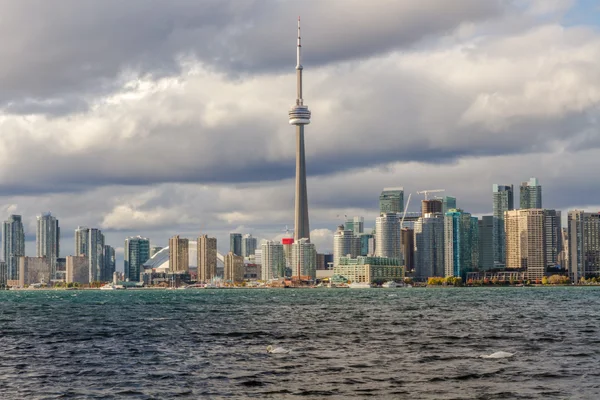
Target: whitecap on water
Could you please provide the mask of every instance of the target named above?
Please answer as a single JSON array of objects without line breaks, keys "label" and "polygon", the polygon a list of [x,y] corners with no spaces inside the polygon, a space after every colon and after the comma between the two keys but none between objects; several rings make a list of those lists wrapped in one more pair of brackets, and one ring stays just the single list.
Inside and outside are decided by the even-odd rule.
[{"label": "whitecap on water", "polygon": [[483,355],[479,356],[482,358],[491,359],[496,359],[509,358],[515,355],[512,353],[501,351],[497,351],[499,352],[495,352],[489,355]]}]

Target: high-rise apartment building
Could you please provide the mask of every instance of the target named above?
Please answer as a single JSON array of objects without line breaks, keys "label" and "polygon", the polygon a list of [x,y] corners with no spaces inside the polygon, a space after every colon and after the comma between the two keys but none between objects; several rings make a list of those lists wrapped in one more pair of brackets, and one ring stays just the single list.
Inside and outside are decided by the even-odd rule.
[{"label": "high-rise apartment building", "polygon": [[594,278],[600,278],[600,213],[597,212],[593,213],[580,210],[568,211],[569,262],[568,263],[570,277],[573,283],[577,283],[583,278],[587,279]]},{"label": "high-rise apartment building", "polygon": [[494,216],[482,216],[478,222],[479,228],[479,257],[478,266],[480,270],[484,271],[493,269],[495,264],[494,263]]},{"label": "high-rise apartment building", "polygon": [[95,228],[89,229],[88,242],[88,252],[89,282],[100,281],[102,280],[102,269],[104,266],[104,236],[100,230]]},{"label": "high-rise apartment building", "polygon": [[224,278],[225,282],[234,283],[243,282],[244,278],[244,257],[237,255],[230,251],[225,257],[224,264]]},{"label": "high-rise apartment building", "polygon": [[376,240],[375,255],[378,257],[384,257],[400,259],[401,258],[400,233],[400,216],[396,213],[386,213],[376,218]]},{"label": "high-rise apartment building", "polygon": [[352,230],[344,229],[344,225],[340,225],[337,230],[334,234],[333,243],[333,254],[334,266],[337,265],[339,258],[349,256],[353,258],[358,257],[360,250],[360,238],[354,234]]},{"label": "high-rise apartment building", "polygon": [[243,236],[242,241],[242,245],[241,249],[242,253],[241,255],[244,257],[248,257],[253,254],[257,247],[257,239],[253,237],[252,236],[251,234],[247,234]]},{"label": "high-rise apartment building", "polygon": [[384,188],[380,195],[379,199],[380,213],[381,215],[389,213],[402,213],[404,210],[404,192],[403,187],[396,187],[394,188]]},{"label": "high-rise apartment building", "polygon": [[89,228],[83,226],[79,226],[75,231],[75,235],[74,238],[75,242],[75,246],[74,255],[77,256],[85,255],[87,258],[88,252]]},{"label": "high-rise apartment building", "polygon": [[547,268],[554,266],[558,263],[558,255],[562,250],[560,219],[560,212],[555,210],[533,209],[523,209],[507,211],[505,215],[506,243],[506,267],[526,269],[528,279],[539,281],[543,278]]},{"label": "high-rise apartment building", "polygon": [[444,256],[445,252],[444,243],[444,216],[438,212],[434,214],[425,214],[416,221],[414,225],[415,263],[415,278],[422,280],[435,276],[439,277],[444,276],[445,272]]},{"label": "high-rise apartment building", "polygon": [[[262,251],[261,275],[263,280],[268,280],[281,278],[285,276],[286,262],[284,245],[278,242],[269,240],[263,242],[261,246]],[[289,262],[291,267],[292,259],[291,251],[294,243],[292,238],[291,238],[289,246],[290,252]]]},{"label": "high-rise apartment building", "polygon": [[310,243],[305,237],[295,242],[292,246],[292,275],[303,279],[306,278],[314,280],[316,276],[317,253],[314,244]]},{"label": "high-rise apartment building", "polygon": [[150,239],[138,236],[136,237],[130,237],[125,240],[124,259],[124,278],[134,282],[140,281],[140,275],[143,271],[143,264],[149,259],[150,247]]},{"label": "high-rise apartment building", "polygon": [[421,205],[422,210],[421,211],[422,215],[428,214],[441,213],[443,212],[443,203],[442,199],[431,199],[429,200],[422,200]]},{"label": "high-rise apartment building", "polygon": [[169,273],[185,273],[189,272],[189,240],[184,238],[180,238],[178,234],[169,239]]},{"label": "high-rise apartment building", "polygon": [[58,220],[49,213],[47,213],[37,217],[36,242],[36,257],[46,257],[51,269],[51,275],[50,279],[55,279],[57,258],[59,257],[59,248],[60,230]]},{"label": "high-rise apartment building", "polygon": [[19,280],[19,266],[18,261],[19,257],[25,256],[25,238],[23,225],[21,215],[10,215],[9,219],[3,223],[3,258],[7,265],[7,280]]},{"label": "high-rise apartment building", "polygon": [[116,269],[116,263],[115,250],[112,246],[108,245],[104,245],[104,265],[102,269],[101,280],[107,282],[105,281],[110,281],[113,279],[113,275]]},{"label": "high-rise apartment building", "polygon": [[477,218],[471,216],[471,214],[460,210],[455,209],[445,213],[444,228],[445,255],[444,253],[445,273],[446,277],[452,276],[466,278],[467,273],[474,270],[473,260],[479,258],[475,255],[478,254],[478,230]]},{"label": "high-rise apartment building", "polygon": [[360,248],[359,255],[364,256],[370,256],[374,255],[375,251],[375,239],[373,233],[362,233],[359,237],[360,244]]},{"label": "high-rise apartment building", "polygon": [[197,255],[198,259],[197,263],[198,267],[198,282],[208,282],[217,276],[217,239],[203,235],[197,239]]},{"label": "high-rise apartment building", "polygon": [[442,213],[444,214],[449,211],[457,208],[456,198],[451,196],[445,196],[441,199],[442,201]]},{"label": "high-rise apartment building", "polygon": [[404,261],[405,272],[409,271],[413,271],[415,267],[414,264],[414,246],[415,248],[414,239],[414,229],[406,228],[402,228],[401,231],[402,253]]},{"label": "high-rise apartment building", "polygon": [[242,255],[242,234],[240,233],[230,233],[230,252],[231,252],[236,255]]},{"label": "high-rise apartment building", "polygon": [[359,216],[355,216],[355,217],[347,219],[344,226],[345,230],[347,230],[352,231],[355,236],[359,236],[360,234],[364,233],[364,218]]},{"label": "high-rise apartment building", "polygon": [[514,209],[514,196],[513,185],[503,185],[493,184],[492,190],[493,194],[493,236],[494,268],[503,268],[506,263],[505,257],[506,253],[505,242],[505,237],[504,218],[505,212]]},{"label": "high-rise apartment building", "polygon": [[538,178],[530,178],[530,181],[522,182],[520,188],[520,209],[542,209],[542,188],[537,179]]}]

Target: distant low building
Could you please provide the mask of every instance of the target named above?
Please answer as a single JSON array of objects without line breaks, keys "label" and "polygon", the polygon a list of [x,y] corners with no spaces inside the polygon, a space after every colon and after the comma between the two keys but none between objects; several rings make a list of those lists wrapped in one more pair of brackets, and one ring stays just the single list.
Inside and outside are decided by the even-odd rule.
[{"label": "distant low building", "polygon": [[360,256],[356,258],[341,257],[337,266],[334,266],[333,274],[343,276],[352,282],[365,282],[372,283],[378,281],[400,280],[404,279],[405,271],[399,259],[395,258],[379,257],[366,257]]},{"label": "distant low building", "polygon": [[22,257],[24,256],[18,258],[19,272],[19,286],[23,287],[26,285],[30,285],[36,283],[49,283],[52,277],[52,267],[47,257]]}]

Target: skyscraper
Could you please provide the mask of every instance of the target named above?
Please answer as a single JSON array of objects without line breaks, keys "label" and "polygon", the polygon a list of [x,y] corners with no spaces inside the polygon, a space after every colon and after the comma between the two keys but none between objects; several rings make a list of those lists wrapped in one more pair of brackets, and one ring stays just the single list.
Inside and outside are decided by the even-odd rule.
[{"label": "skyscraper", "polygon": [[[262,248],[262,255],[261,272],[262,280],[268,281],[267,280],[280,278],[284,276],[286,265],[284,253],[284,245],[278,242],[269,240],[263,242],[261,246]],[[294,245],[290,243],[290,249]],[[290,263],[291,261],[291,254],[290,256]]]},{"label": "skyscraper", "polygon": [[169,239],[169,273],[182,272],[189,272],[189,240],[184,238],[180,238],[178,234]]},{"label": "skyscraper", "polygon": [[434,214],[426,214],[419,218],[414,224],[415,262],[415,277],[420,280],[425,280],[429,277],[437,276],[438,277],[444,276],[445,271],[444,258],[444,217],[439,213]]},{"label": "skyscraper", "polygon": [[478,222],[479,226],[479,259],[478,266],[481,271],[489,270],[494,268],[494,216],[482,216]]},{"label": "skyscraper", "polygon": [[359,236],[360,234],[364,233],[364,218],[359,216],[356,216],[352,218],[348,217],[346,221],[344,226],[345,230],[349,230],[353,232],[355,236]]},{"label": "skyscraper", "polygon": [[202,235],[197,240],[197,255],[198,275],[197,280],[200,282],[208,282],[217,276],[217,239],[209,237],[206,235]]},{"label": "skyscraper", "polygon": [[380,214],[391,213],[402,213],[404,210],[404,194],[403,187],[392,187],[388,188],[384,188],[380,195],[379,202]]},{"label": "skyscraper", "polygon": [[376,218],[376,236],[375,255],[379,257],[384,257],[400,259],[401,258],[400,235],[400,218],[398,213],[386,213]]},{"label": "skyscraper", "polygon": [[19,266],[18,261],[20,256],[25,256],[25,238],[21,215],[10,215],[9,219],[3,223],[3,258],[7,265],[7,280],[19,280]]},{"label": "skyscraper", "polygon": [[473,262],[475,257],[473,255],[478,253],[477,242],[477,225],[470,213],[455,209],[445,213],[444,228],[445,253],[444,257],[445,267],[445,277],[452,276],[466,278],[467,273],[474,270]]},{"label": "skyscraper", "polygon": [[302,82],[301,48],[300,17],[298,23],[297,56],[296,75],[297,73],[297,95],[296,104],[289,109],[289,123],[296,126],[296,177],[295,200],[295,215],[294,236],[295,242],[302,238],[310,239],[310,233],[307,192],[305,154],[304,137],[304,126],[310,123],[311,114],[307,106],[303,105]]},{"label": "skyscraper", "polygon": [[292,275],[302,278],[306,278],[314,280],[316,277],[316,263],[317,253],[314,244],[307,242],[309,241],[305,238],[298,240],[292,244]]},{"label": "skyscraper", "polygon": [[458,208],[457,207],[456,198],[451,196],[445,196],[441,199],[442,201],[442,213],[444,214],[450,210]]},{"label": "skyscraper", "polygon": [[104,245],[104,265],[102,269],[101,280],[104,281],[111,281],[113,278],[113,274],[116,270],[116,266],[115,249],[109,245]]},{"label": "skyscraper", "polygon": [[581,278],[600,278],[600,213],[596,212],[592,213],[579,210],[568,211],[569,259],[569,274],[571,279],[574,283],[578,283]]},{"label": "skyscraper", "polygon": [[87,252],[89,271],[89,282],[100,281],[102,280],[102,270],[104,266],[104,236],[100,230],[95,228],[89,229],[88,242],[88,254]]},{"label": "skyscraper", "polygon": [[47,213],[37,217],[36,242],[36,257],[46,257],[47,261],[50,266],[51,271],[50,275],[50,279],[55,279],[57,258],[59,257],[59,248],[60,230],[58,220],[49,213]]},{"label": "skyscraper", "polygon": [[423,215],[427,214],[442,213],[443,209],[443,201],[440,199],[431,199],[429,200],[422,200],[421,204],[422,208],[421,213]]},{"label": "skyscraper", "polygon": [[493,189],[493,254],[494,268],[503,268],[506,262],[505,259],[506,255],[505,242],[505,233],[504,222],[505,212],[514,209],[514,202],[513,185],[505,185],[493,184],[492,191]]},{"label": "skyscraper", "polygon": [[244,257],[248,257],[251,255],[253,255],[257,247],[257,239],[253,237],[252,236],[251,234],[247,234],[242,238],[241,251],[241,255]]},{"label": "skyscraper", "polygon": [[520,209],[542,209],[542,188],[537,179],[538,178],[530,178],[530,181],[522,182],[520,188]]},{"label": "skyscraper", "polygon": [[236,255],[231,251],[225,256],[224,265],[224,279],[226,282],[235,283],[242,282],[244,279],[244,257]]},{"label": "skyscraper", "polygon": [[408,272],[414,270],[414,229],[406,228],[402,228],[401,233],[402,251],[404,262],[405,272]]},{"label": "skyscraper", "polygon": [[335,267],[338,264],[340,257],[350,256],[352,258],[358,257],[360,250],[360,241],[359,237],[355,236],[352,230],[344,229],[344,225],[340,225],[334,234],[333,243],[333,262]]},{"label": "skyscraper", "polygon": [[87,258],[88,251],[89,228],[83,226],[79,226],[75,231],[75,236],[74,238],[75,242],[75,246],[74,255],[77,256],[85,255]]},{"label": "skyscraper", "polygon": [[150,246],[150,239],[138,236],[136,237],[130,237],[125,240],[124,259],[124,277],[130,281],[138,282],[140,279],[140,273],[143,271],[142,266],[149,258]]},{"label": "skyscraper", "polygon": [[240,233],[230,233],[230,251],[234,253],[236,255],[242,255],[242,234]]}]

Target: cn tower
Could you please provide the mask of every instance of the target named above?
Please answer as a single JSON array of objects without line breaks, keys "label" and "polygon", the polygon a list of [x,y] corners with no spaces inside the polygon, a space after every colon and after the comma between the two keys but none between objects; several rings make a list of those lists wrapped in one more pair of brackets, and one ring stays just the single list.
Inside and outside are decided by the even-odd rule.
[{"label": "cn tower", "polygon": [[304,126],[310,123],[311,114],[307,106],[303,105],[302,90],[302,72],[303,68],[301,64],[301,48],[300,17],[298,20],[297,57],[296,71],[297,83],[297,95],[296,104],[289,109],[289,123],[296,126],[296,177],[295,200],[295,210],[294,241],[304,238],[310,240],[310,235],[307,192],[304,135]]}]

